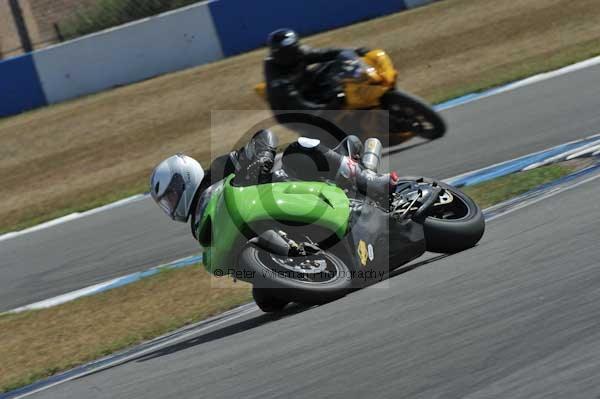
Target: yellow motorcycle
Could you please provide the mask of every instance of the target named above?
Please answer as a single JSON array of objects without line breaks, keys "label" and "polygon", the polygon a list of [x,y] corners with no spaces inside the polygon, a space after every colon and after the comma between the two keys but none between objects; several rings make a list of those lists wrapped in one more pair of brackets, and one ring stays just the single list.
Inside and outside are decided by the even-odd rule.
[{"label": "yellow motorcycle", "polygon": [[[332,96],[338,94],[336,90],[341,82],[345,95],[345,106],[343,111],[337,114],[336,121],[341,126],[352,133],[367,137],[377,136],[392,147],[418,135],[431,141],[441,137],[446,133],[446,125],[442,117],[425,102],[396,88],[397,72],[391,59],[384,50],[377,49],[369,52],[362,57],[352,50],[343,50],[336,60],[320,64],[312,65],[306,69],[311,81],[302,92],[307,99],[319,103],[327,103]],[[352,110],[371,110],[380,109],[388,111],[389,119],[382,122],[380,113],[356,113]],[[254,87],[257,94],[267,101],[266,84],[262,83]],[[357,121],[356,114],[361,115]]]}]

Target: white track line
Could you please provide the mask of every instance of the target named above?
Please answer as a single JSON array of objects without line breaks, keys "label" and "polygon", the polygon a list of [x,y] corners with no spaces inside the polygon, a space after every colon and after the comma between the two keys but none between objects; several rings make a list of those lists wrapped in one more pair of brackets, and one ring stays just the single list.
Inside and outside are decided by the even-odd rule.
[{"label": "white track line", "polygon": [[570,160],[583,156],[590,154],[593,154],[600,150],[600,141],[593,143],[595,145],[584,147],[581,151],[577,152],[571,154],[566,157],[566,160]]},{"label": "white track line", "polygon": [[[500,217],[511,213],[515,211],[537,203],[544,200],[561,193],[598,179],[600,178],[600,174],[595,175],[579,182],[563,187],[550,191],[537,197],[533,198],[529,200],[525,200],[517,205],[505,211],[492,216],[486,219],[486,221],[492,221]],[[503,204],[499,204],[495,206],[499,206]]]},{"label": "white track line", "polygon": [[38,231],[64,223],[70,221],[78,219],[115,208],[131,203],[142,200],[148,196],[145,194],[138,194],[106,205],[83,212],[74,213],[33,226],[29,228],[18,231],[6,233],[0,236],[0,241],[3,241],[30,233]]},{"label": "white track line", "polygon": [[[556,70],[540,74],[493,89],[491,89],[478,95],[475,92],[473,97],[462,102],[457,102],[443,109],[449,109],[475,101],[536,83],[597,65],[600,65],[600,56],[593,58],[576,63]],[[23,230],[0,235],[0,241],[16,237],[63,223],[85,217],[99,212],[143,199],[146,195],[136,195],[99,208],[93,209],[85,212],[72,214],[65,217],[60,218]]]},{"label": "white track line", "polygon": [[[530,170],[553,163],[557,162],[563,159],[569,160],[580,156],[587,153],[589,148],[594,147],[599,145],[600,137],[598,140],[587,144],[564,152],[551,157],[539,162],[529,165],[522,170],[526,171]],[[596,137],[600,136],[599,134],[598,134],[582,139],[563,144],[564,145],[572,144],[578,141],[587,140]],[[550,150],[551,148],[547,149]]]},{"label": "white track line", "polygon": [[[537,155],[551,150],[558,147],[572,144],[597,137],[600,139],[600,132],[587,137],[579,139],[577,139],[550,147],[505,161],[500,162],[471,171],[460,174],[456,176],[444,179],[442,181],[452,185],[452,181],[459,180],[471,175],[474,175],[485,170],[491,169],[510,164],[511,163],[528,157]],[[561,159],[572,152],[580,150],[585,147],[580,147],[557,155],[540,162],[536,162],[522,169],[525,171],[539,167],[544,165]]]},{"label": "white track line", "polygon": [[[442,109],[446,109],[476,101],[492,96],[510,91],[533,84],[587,68],[600,65],[600,55],[559,69],[535,75],[497,88],[493,88],[475,95],[465,95],[465,100],[454,103],[448,107],[442,107]],[[455,100],[451,100],[447,103],[451,103]]]},{"label": "white track line", "polygon": [[99,283],[73,291],[13,309],[6,311],[0,313],[0,315],[11,313],[18,313],[31,310],[38,310],[52,307],[66,303],[80,298],[105,292],[107,288],[128,279],[132,281],[113,287],[116,288],[133,283],[145,278],[152,276],[156,274],[142,275],[145,273],[157,271],[161,269],[172,269],[185,262],[196,261],[196,256],[190,256],[182,258],[144,270],[117,277],[107,281]]}]

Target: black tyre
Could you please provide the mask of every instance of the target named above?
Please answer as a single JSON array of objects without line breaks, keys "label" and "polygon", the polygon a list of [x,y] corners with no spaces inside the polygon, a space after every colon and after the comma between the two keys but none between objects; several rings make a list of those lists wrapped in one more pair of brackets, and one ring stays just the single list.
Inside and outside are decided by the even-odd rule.
[{"label": "black tyre", "polygon": [[252,275],[248,280],[257,289],[263,290],[267,288],[272,296],[291,302],[314,304],[324,303],[344,296],[351,287],[350,271],[343,261],[336,256],[326,251],[322,251],[314,255],[303,257],[287,257],[273,254],[253,244],[249,244],[242,250],[237,267],[244,271],[245,275]]},{"label": "black tyre", "polygon": [[449,204],[434,206],[430,209],[424,223],[424,227],[427,250],[432,252],[445,253],[455,253],[473,247],[479,242],[483,235],[485,230],[485,222],[483,214],[481,210],[471,198],[458,189],[443,183],[437,183],[452,195],[453,199]]},{"label": "black tyre", "polygon": [[389,111],[390,117],[390,145],[394,145],[396,135],[401,141],[406,139],[403,133],[410,132],[429,140],[437,139],[443,136],[447,130],[445,122],[441,116],[429,105],[422,99],[399,90],[391,90],[384,95],[381,99],[381,103],[383,108]]},{"label": "black tyre", "polygon": [[253,297],[258,307],[264,312],[269,313],[282,311],[289,302],[288,300],[282,299],[276,296],[274,290],[268,289],[258,288],[254,287],[252,291]]}]

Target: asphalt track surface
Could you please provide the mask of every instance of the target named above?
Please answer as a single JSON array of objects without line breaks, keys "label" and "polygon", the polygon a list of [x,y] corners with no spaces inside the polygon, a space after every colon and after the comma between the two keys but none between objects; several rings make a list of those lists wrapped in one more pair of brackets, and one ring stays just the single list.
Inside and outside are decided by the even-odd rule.
[{"label": "asphalt track surface", "polygon": [[[0,311],[14,308],[87,286],[198,252],[196,244],[189,234],[189,227],[171,222],[147,199],[47,229],[0,242]],[[596,133],[600,125],[600,66],[595,66],[447,110],[443,112],[451,129],[445,138],[433,142],[409,143],[390,154],[390,166],[405,175],[424,175],[439,178],[446,178]]]},{"label": "asphalt track surface", "polygon": [[423,398],[598,398],[600,394],[600,305],[599,231],[600,187],[597,179],[491,221],[484,239],[476,248],[425,264],[382,283],[323,306],[297,310],[279,318],[256,311],[227,325],[222,325],[109,369],[49,389],[32,396],[36,398],[268,398],[282,397],[303,398],[327,397],[338,398],[384,397]]}]

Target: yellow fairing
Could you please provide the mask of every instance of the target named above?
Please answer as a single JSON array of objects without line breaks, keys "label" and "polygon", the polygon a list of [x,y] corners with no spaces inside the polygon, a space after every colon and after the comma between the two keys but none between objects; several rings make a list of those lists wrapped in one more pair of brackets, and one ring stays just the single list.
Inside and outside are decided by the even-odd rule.
[{"label": "yellow fairing", "polygon": [[370,65],[374,67],[377,74],[381,79],[380,84],[387,86],[389,89],[395,85],[397,77],[397,72],[395,68],[391,59],[384,50],[377,49],[371,51],[365,55],[364,60]]},{"label": "yellow fairing", "polygon": [[391,59],[383,50],[377,49],[369,52],[363,58],[366,63],[372,67],[367,70],[367,78],[362,81],[349,81],[345,83],[345,90],[347,107],[351,109],[363,109],[376,107],[380,105],[380,98],[391,88],[396,84],[397,72],[394,67]]},{"label": "yellow fairing", "polygon": [[[380,49],[369,51],[362,59],[372,68],[368,68],[365,78],[361,80],[352,80],[346,81],[344,86],[346,98],[346,108],[351,109],[362,109],[378,107],[380,104],[380,98],[389,90],[395,86],[397,76],[397,72],[391,59],[386,52]],[[263,81],[255,86],[255,92],[264,99],[266,99],[266,85]]]},{"label": "yellow fairing", "polygon": [[380,105],[379,99],[390,89],[380,85],[372,85],[367,82],[360,83],[352,82],[346,82],[344,88],[346,99],[346,108],[353,109],[363,109],[376,107]]}]

